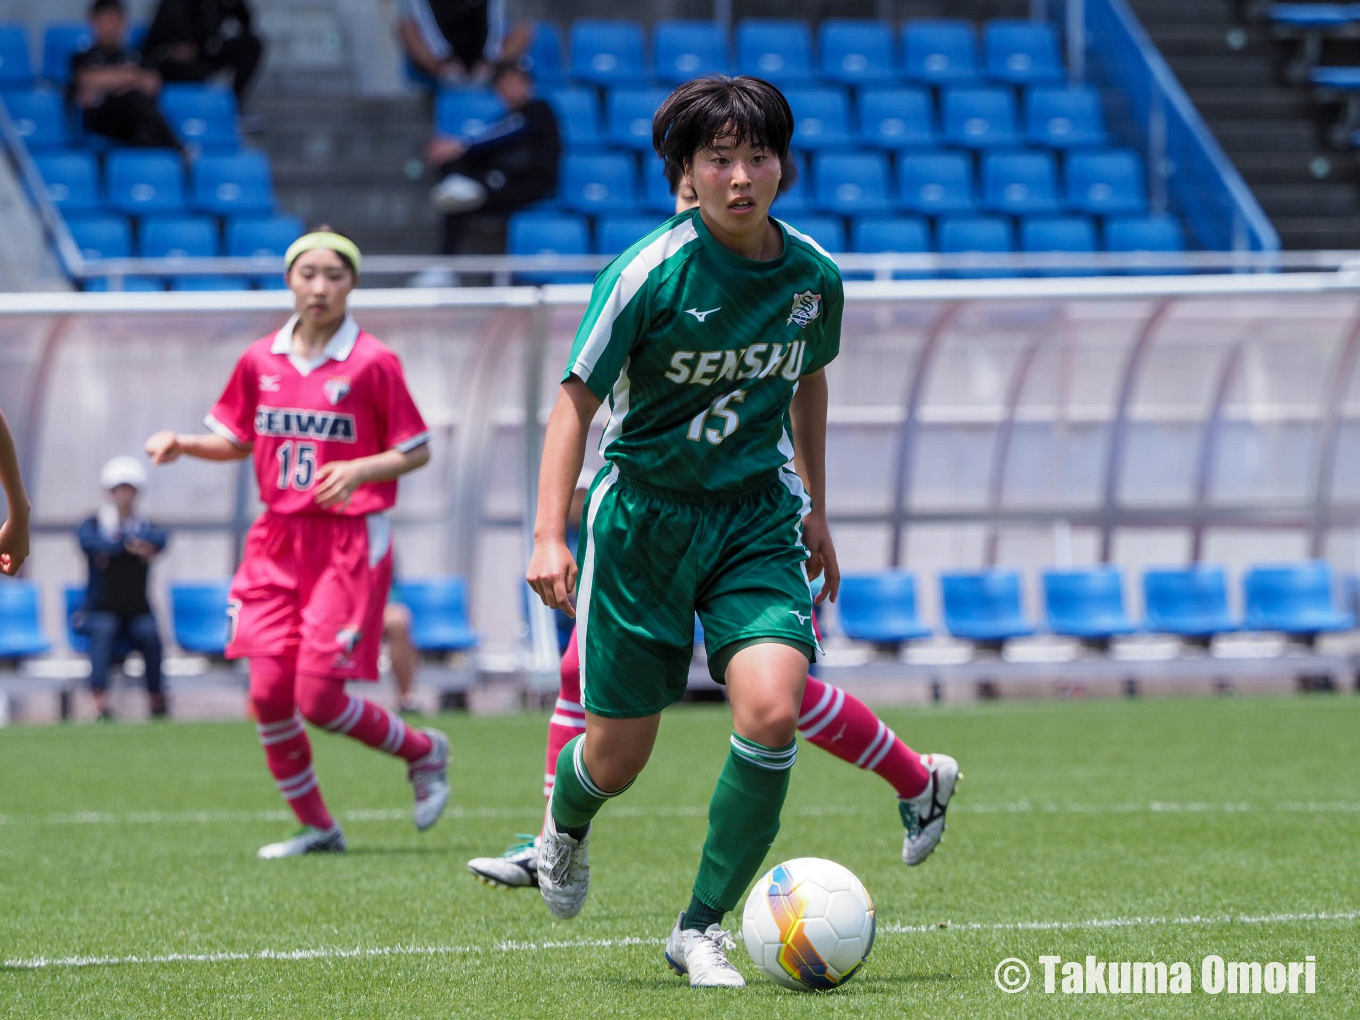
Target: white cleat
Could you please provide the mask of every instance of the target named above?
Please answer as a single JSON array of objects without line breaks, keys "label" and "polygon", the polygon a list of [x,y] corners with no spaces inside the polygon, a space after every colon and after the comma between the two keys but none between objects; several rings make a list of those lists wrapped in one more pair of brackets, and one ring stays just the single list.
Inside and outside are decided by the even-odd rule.
[{"label": "white cleat", "polygon": [[428,728],[420,730],[431,738],[433,746],[429,753],[408,766],[408,777],[414,789],[415,798],[413,812],[415,825],[418,831],[425,831],[439,819],[450,795],[450,787],[447,777],[449,750],[447,737],[438,730]]},{"label": "white cleat", "polygon": [[914,798],[899,799],[899,811],[906,831],[901,859],[909,866],[918,865],[925,861],[941,840],[945,827],[946,811],[960,777],[958,762],[947,754],[921,755],[921,761],[930,773],[930,780],[926,788]]},{"label": "white cleat", "polygon": [[499,857],[482,857],[468,861],[467,868],[479,882],[494,888],[520,888],[538,885],[539,837],[521,836],[524,841],[512,847]]},{"label": "white cleat", "polygon": [[538,884],[540,892],[551,913],[559,919],[568,919],[576,916],[583,907],[589,890],[588,831],[578,840],[565,833],[558,832],[555,821],[549,813],[541,840],[538,863]]},{"label": "white cleat", "polygon": [[282,842],[270,844],[259,849],[258,857],[264,859],[277,859],[326,852],[344,852],[348,847],[341,827],[337,824],[326,831],[312,827],[305,827],[294,836]]},{"label": "white cleat", "polygon": [[685,915],[682,911],[667,941],[664,953],[667,964],[676,974],[689,977],[690,988],[720,987],[739,988],[745,987],[745,980],[726,956],[727,951],[736,948],[728,931],[723,931],[717,923],[712,924],[703,932],[682,928]]}]

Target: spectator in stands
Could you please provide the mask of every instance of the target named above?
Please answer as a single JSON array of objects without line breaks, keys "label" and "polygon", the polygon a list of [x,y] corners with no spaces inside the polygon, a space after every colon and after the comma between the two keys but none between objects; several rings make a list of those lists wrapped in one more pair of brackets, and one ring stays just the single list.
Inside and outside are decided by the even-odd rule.
[{"label": "spectator in stands", "polygon": [[505,216],[555,193],[561,145],[557,121],[550,104],[536,96],[532,76],[516,63],[504,62],[497,65],[492,78],[493,88],[509,112],[474,138],[435,137],[427,146],[426,161],[437,168],[441,179],[431,193],[431,202],[445,215],[442,250],[446,254],[457,254],[468,215],[481,212]]},{"label": "spectator in stands", "polygon": [[397,36],[410,61],[419,69],[446,87],[485,83],[491,76],[498,61],[516,62],[527,51],[533,39],[533,26],[519,21],[506,33],[505,0],[401,0]]},{"label": "spectator in stands", "polygon": [[85,129],[130,145],[182,149],[180,142],[158,108],[156,98],[162,84],[157,73],[142,66],[139,53],[126,45],[126,18],[122,0],[93,0],[89,12],[93,44],[72,56],[68,102],[81,110]]},{"label": "spectator in stands", "polygon": [[251,12],[245,0],[160,0],[144,44],[147,65],[157,70],[166,82],[204,82],[220,71],[229,70],[238,104],[242,101],[247,88],[258,67],[264,51],[263,41],[252,30]]},{"label": "spectator in stands", "polygon": [[30,508],[20,471],[13,439],[4,415],[0,412],[0,486],[4,489],[8,506],[7,517],[0,525],[0,573],[15,576],[29,553],[29,516]]},{"label": "spectator in stands", "polygon": [[76,631],[91,639],[91,687],[100,719],[110,718],[107,700],[108,677],[117,643],[121,640],[142,654],[145,665],[145,678],[153,718],[166,716],[167,702],[162,687],[162,645],[147,595],[149,564],[165,547],[169,535],[136,514],[136,500],[146,484],[146,471],[138,459],[121,455],[106,463],[99,478],[109,500],[78,526],[78,540],[89,562],[86,601],[73,620]]}]

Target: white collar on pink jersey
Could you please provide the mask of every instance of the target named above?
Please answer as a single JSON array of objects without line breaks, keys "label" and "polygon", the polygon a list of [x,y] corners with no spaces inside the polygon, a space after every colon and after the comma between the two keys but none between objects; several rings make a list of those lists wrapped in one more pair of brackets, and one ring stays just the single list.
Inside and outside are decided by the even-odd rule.
[{"label": "white collar on pink jersey", "polygon": [[298,372],[305,376],[329,360],[342,361],[346,360],[356,344],[360,330],[354,318],[347,313],[343,322],[318,358],[309,360],[296,356],[292,350],[294,330],[299,316],[293,315],[277,333],[271,347],[271,353],[287,355]]}]

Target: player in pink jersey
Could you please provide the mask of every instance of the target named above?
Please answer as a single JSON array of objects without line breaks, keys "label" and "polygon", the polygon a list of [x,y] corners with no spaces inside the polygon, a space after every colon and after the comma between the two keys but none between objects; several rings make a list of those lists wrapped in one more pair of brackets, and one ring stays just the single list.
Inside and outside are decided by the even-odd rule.
[{"label": "player in pink jersey", "polygon": [[239,360],[225,389],[206,419],[210,434],[156,433],[146,444],[154,463],[165,465],[181,455],[229,462],[252,456],[264,511],[251,528],[229,598],[230,635],[226,656],[250,660],[250,694],[270,772],[303,827],[293,838],[261,848],[260,857],[271,858],[345,849],[344,833],[325,807],[311,764],[311,751],[303,720],[405,760],[415,793],[414,823],[422,831],[436,822],[448,798],[446,736],[435,730],[410,731],[398,715],[345,691],[346,680],[376,681],[384,609],[392,575],[391,533],[386,511],[396,502],[397,478],[428,463],[428,430],[407,388],[399,358],[348,315],[347,296],[357,283],[361,253],[351,240],[324,227],[295,241],[285,256],[286,280],[295,297],[296,313],[280,330],[252,344]]},{"label": "player in pink jersey", "polygon": [[[815,745],[859,768],[875,772],[894,788],[905,833],[902,858],[909,866],[922,863],[940,841],[945,825],[945,814],[958,778],[958,762],[944,754],[920,755],[913,751],[864,703],[842,689],[808,675],[797,722],[797,730]],[[561,663],[559,693],[549,722],[543,794],[551,801],[558,756],[567,742],[585,730],[585,711],[581,703],[579,658],[576,630],[572,633]],[[537,885],[538,837],[525,836],[500,857],[473,858],[466,866],[479,881],[497,888],[513,888]],[[670,176],[671,191],[676,195],[676,214],[698,204],[694,189],[682,181],[677,167]],[[573,524],[579,521],[585,493],[596,472],[583,472],[568,515]]]}]

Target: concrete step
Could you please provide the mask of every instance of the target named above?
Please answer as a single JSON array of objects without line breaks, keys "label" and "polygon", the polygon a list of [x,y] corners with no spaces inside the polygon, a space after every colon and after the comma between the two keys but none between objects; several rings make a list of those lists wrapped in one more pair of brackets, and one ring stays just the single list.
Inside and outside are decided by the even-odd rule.
[{"label": "concrete step", "polygon": [[1273,151],[1253,152],[1232,153],[1232,160],[1247,183],[1254,188],[1260,185],[1277,184],[1309,185],[1320,181],[1341,182],[1360,185],[1360,167],[1353,156],[1347,153],[1321,154],[1310,152],[1289,153]]},{"label": "concrete step", "polygon": [[1263,184],[1254,186],[1252,190],[1265,211],[1273,220],[1279,217],[1336,216],[1348,217],[1360,216],[1360,188],[1352,182],[1336,183],[1314,183],[1308,187],[1295,184]]},{"label": "concrete step", "polygon": [[1303,120],[1254,118],[1250,119],[1226,119],[1216,118],[1210,122],[1211,130],[1228,153],[1239,151],[1276,151],[1292,153],[1305,152],[1322,152],[1323,141],[1317,125],[1311,119]]},{"label": "concrete step", "polygon": [[1200,56],[1216,54],[1232,54],[1274,58],[1278,59],[1280,52],[1268,30],[1259,26],[1248,26],[1232,23],[1200,23],[1184,24],[1178,23],[1148,27],[1148,34],[1164,56]]},{"label": "concrete step", "polygon": [[1131,6],[1141,21],[1148,27],[1170,24],[1238,23],[1232,0],[1131,0]]},{"label": "concrete step", "polygon": [[1272,221],[1280,235],[1283,247],[1292,250],[1326,249],[1331,250],[1354,250],[1360,247],[1360,215],[1354,216],[1289,216],[1273,217]]},{"label": "concrete step", "polygon": [[1187,89],[1190,99],[1207,120],[1257,117],[1262,118],[1311,118],[1315,116],[1315,105],[1306,92],[1283,86],[1264,86],[1249,84],[1240,86],[1203,86]]},{"label": "concrete step", "polygon": [[1187,88],[1205,86],[1227,87],[1248,83],[1256,85],[1273,85],[1277,79],[1277,60],[1272,57],[1235,54],[1206,54],[1201,56],[1184,55],[1167,57],[1167,61],[1179,81]]}]

